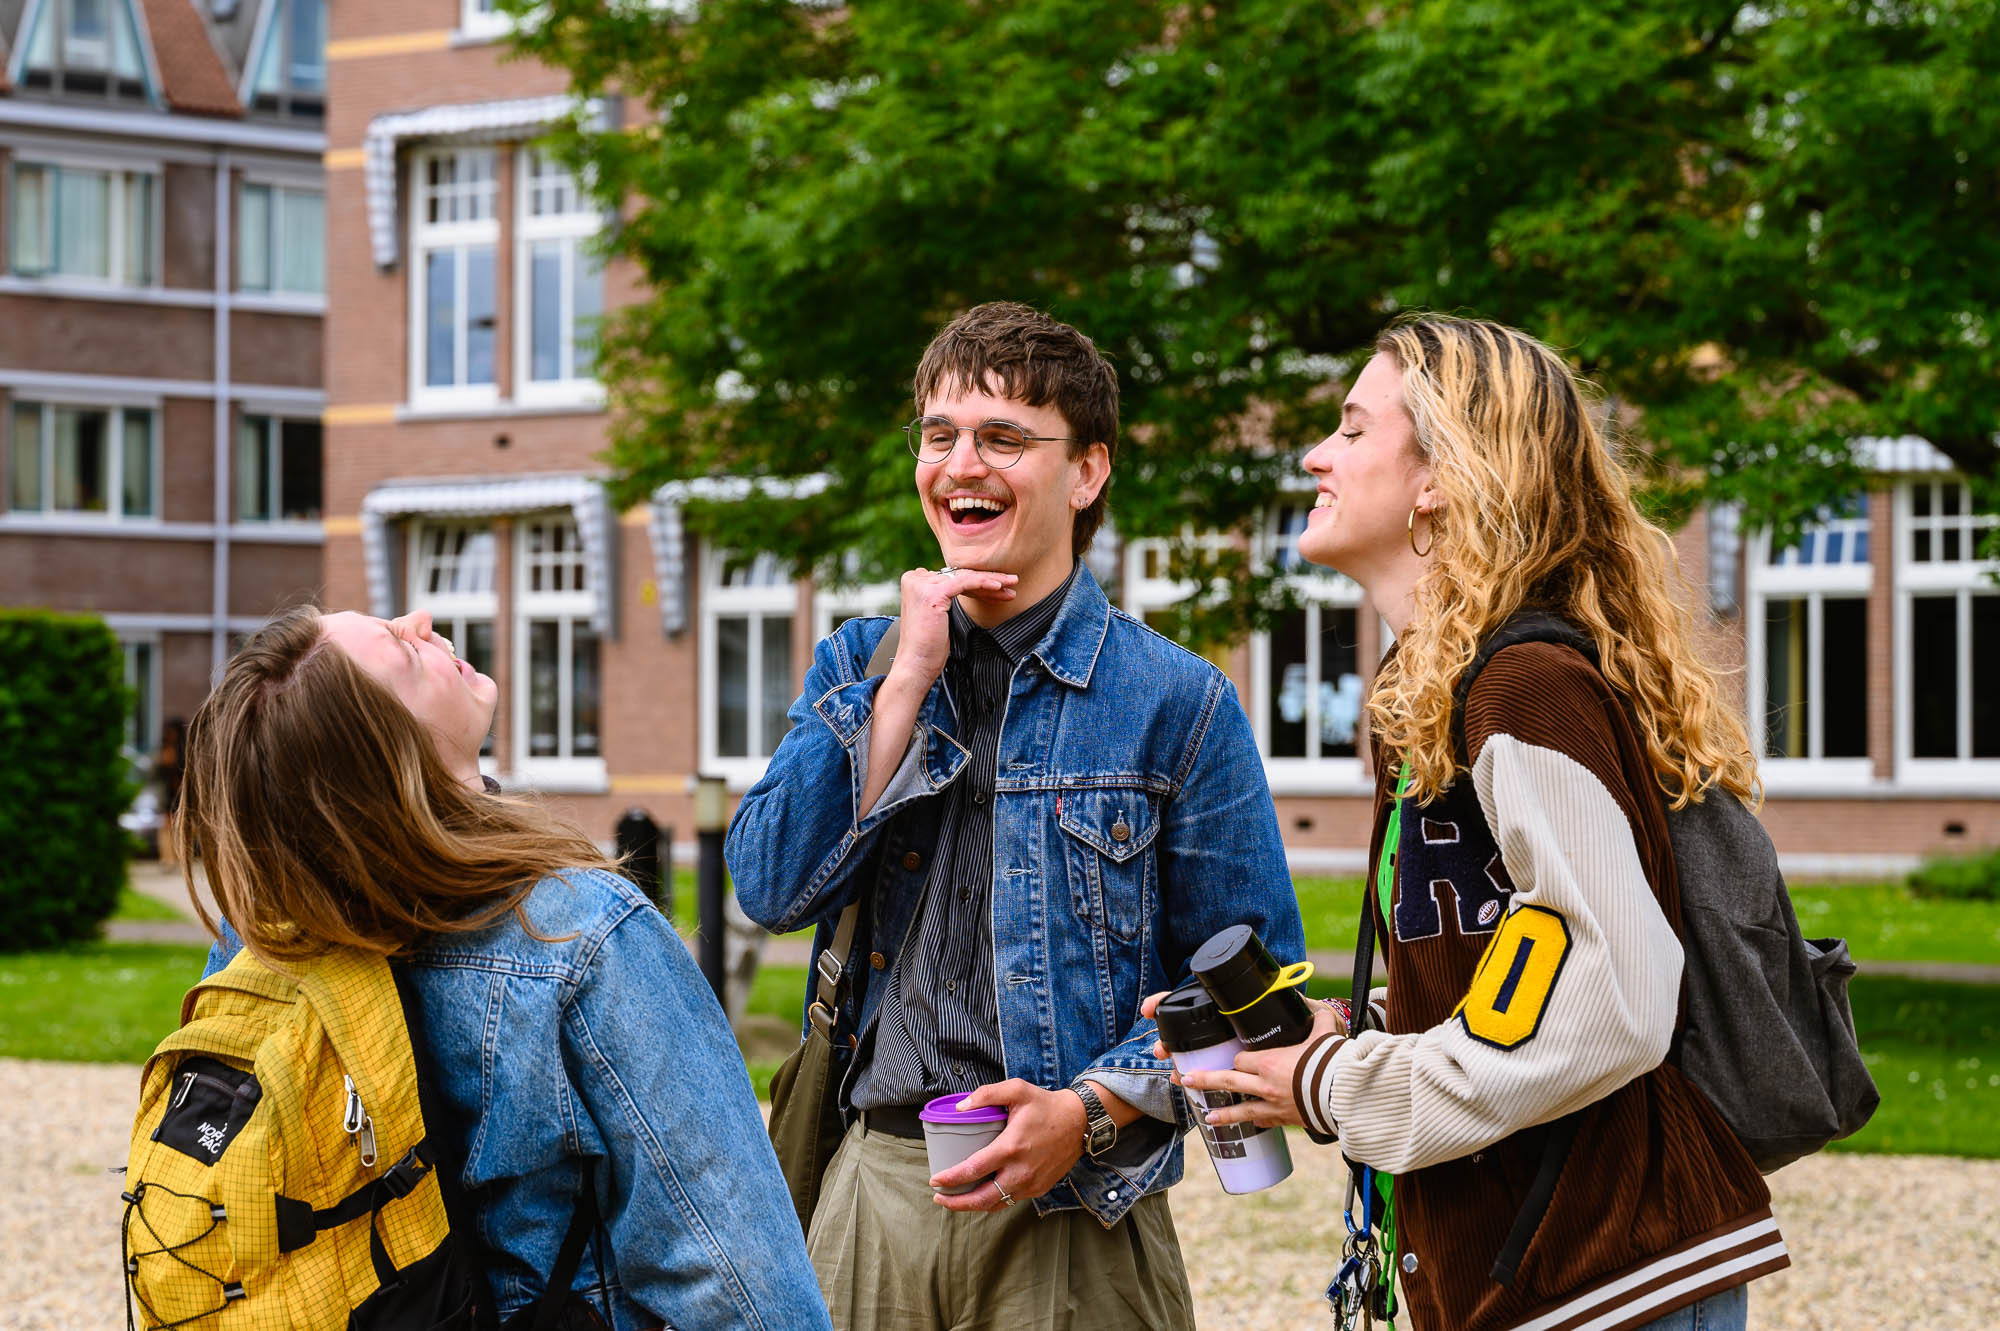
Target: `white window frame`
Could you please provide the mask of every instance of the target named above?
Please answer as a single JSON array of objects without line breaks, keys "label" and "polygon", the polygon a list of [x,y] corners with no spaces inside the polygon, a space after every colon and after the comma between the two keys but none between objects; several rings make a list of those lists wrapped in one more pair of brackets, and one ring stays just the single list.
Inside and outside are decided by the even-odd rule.
[{"label": "white window frame", "polygon": [[[9,518],[66,523],[87,522],[143,527],[160,525],[163,488],[163,432],[160,400],[117,397],[101,401],[67,394],[60,398],[17,396],[8,403],[9,475],[6,479]],[[104,411],[110,415],[106,511],[99,513],[86,510],[56,509],[50,506],[54,471],[53,411],[62,410]],[[142,412],[150,418],[150,513],[128,514],[123,510],[124,424],[127,413]],[[12,450],[20,447],[17,412],[24,407],[40,407],[41,415],[37,443],[39,450],[40,506],[30,509],[13,507],[11,488]]]},{"label": "white window frame", "polygon": [[[292,104],[294,97],[307,103],[316,102],[323,117],[327,94],[328,64],[324,47],[320,54],[320,87],[317,91],[293,86],[291,74],[296,61],[289,58],[289,0],[265,0],[253,28],[252,38],[243,61],[238,93],[242,105],[253,113],[275,109],[258,107],[257,98],[263,95],[275,96],[279,104],[275,110],[282,114],[297,114]],[[267,93],[257,88],[267,55],[278,64],[278,83],[276,89]],[[332,0],[321,0],[323,35],[330,36]]]},{"label": "white window frame", "polygon": [[[1814,540],[1823,540],[1826,533],[1838,529],[1850,543],[1860,532],[1868,532],[1870,561],[1858,563],[1771,563],[1771,538],[1768,529],[1752,533],[1747,543],[1745,570],[1746,688],[1747,721],[1758,756],[1759,770],[1767,788],[1778,794],[1818,789],[1851,790],[1874,783],[1873,757],[1774,757],[1764,754],[1767,695],[1767,604],[1771,601],[1805,601],[1807,608],[1807,673],[1816,676],[1824,659],[1824,606],[1826,599],[1869,599],[1880,532],[1870,529],[1872,503],[1864,496],[1860,515],[1839,517],[1813,525]],[[1823,747],[1825,698],[1816,685],[1808,691],[1807,754],[1819,755]]]},{"label": "white window frame", "polygon": [[530,756],[531,622],[546,620],[558,621],[558,749],[569,750],[573,742],[573,633],[578,620],[589,626],[597,607],[597,597],[609,590],[589,586],[589,561],[577,560],[587,579],[583,590],[532,591],[528,527],[541,523],[565,524],[581,541],[581,533],[569,509],[517,516],[513,529],[513,591],[510,630],[513,679],[512,766],[515,777],[531,788],[557,792],[602,793],[610,788],[602,747],[606,739],[605,636],[599,634],[599,754],[595,756]]},{"label": "white window frame", "polygon": [[[18,152],[7,168],[6,271],[15,280],[34,284],[38,288],[72,289],[94,293],[119,291],[146,292],[161,290],[164,255],[164,165],[157,159],[133,159],[65,153]],[[73,274],[53,270],[40,273],[22,273],[15,265],[18,221],[15,214],[19,174],[23,168],[41,168],[56,172],[104,174],[108,179],[106,202],[107,275]],[[151,180],[151,232],[146,242],[148,275],[145,281],[131,281],[126,271],[126,193],[128,176],[143,176]],[[56,228],[51,190],[51,214],[44,228],[53,241]]]},{"label": "white window frame", "polygon": [[849,558],[847,570],[848,581],[826,586],[815,585],[813,596],[813,630],[815,642],[830,636],[835,629],[835,621],[856,617],[895,616],[900,613],[900,583],[893,581],[864,583],[854,580],[853,574],[858,566],[858,559]]},{"label": "white window frame", "polygon": [[[1977,686],[1971,667],[1971,597],[2000,595],[1992,580],[2000,571],[2000,561],[1965,558],[1952,562],[1914,562],[1912,491],[1915,486],[1964,486],[1957,476],[1917,476],[1900,482],[1894,490],[1894,617],[1893,650],[1895,757],[1898,786],[1915,789],[1930,788],[1956,793],[1973,790],[1989,795],[2000,788],[2000,758],[1971,758],[1973,696]],[[1908,668],[1913,644],[1913,604],[1916,597],[1951,595],[1957,605],[1957,702],[1959,758],[1914,758],[1913,672]],[[1961,550],[1970,555],[1984,530],[1996,524],[1994,518],[1970,518],[1968,495],[1961,506],[1962,523],[1974,545]]]},{"label": "white window frame", "polygon": [[[1324,610],[1355,610],[1357,634],[1361,623],[1362,589],[1347,576],[1327,570],[1317,570],[1300,560],[1297,570],[1284,577],[1284,584],[1295,593],[1305,614],[1307,692],[1305,720],[1308,754],[1304,757],[1270,757],[1270,711],[1275,704],[1270,687],[1271,635],[1261,630],[1250,635],[1250,706],[1253,731],[1273,795],[1350,794],[1373,789],[1372,776],[1360,756],[1321,756],[1316,752],[1320,744],[1319,709]],[[1284,507],[1308,508],[1311,500],[1302,496],[1295,503],[1276,505],[1260,518],[1258,560],[1266,564],[1278,563],[1286,539],[1276,524]],[[1356,658],[1365,682],[1369,663]],[[1366,728],[1365,707],[1356,726]]]},{"label": "white window frame", "polygon": [[[541,216],[531,216],[531,163],[538,157],[554,162],[532,145],[518,149],[515,160],[513,307],[514,396],[517,401],[539,405],[553,404],[600,405],[605,397],[596,375],[576,376],[574,358],[577,337],[574,278],[578,251],[601,231],[603,218],[582,191],[580,180],[570,186],[582,208],[571,212]],[[569,333],[565,357],[569,374],[554,380],[534,380],[531,376],[533,353],[533,299],[531,254],[535,243],[560,243],[564,257],[560,295],[559,325]],[[600,312],[605,308],[599,269]]]},{"label": "white window frame", "polygon": [[[110,83],[105,92],[116,98],[120,82],[137,82],[141,96],[149,102],[157,102],[158,75],[138,0],[107,0],[106,9],[110,26],[100,51],[93,44],[73,42],[68,29],[73,9],[63,0],[27,0],[14,35],[15,47],[6,72],[16,87],[41,88],[28,80],[32,71],[49,71],[57,94],[70,98],[91,98],[96,94],[67,86],[66,76],[74,71],[105,75]],[[135,67],[128,72],[117,69],[121,40],[131,43],[129,53]],[[36,63],[39,53],[48,55],[49,64]]]},{"label": "white window frame", "polygon": [[242,515],[240,454],[232,454],[232,462],[236,469],[232,482],[231,524],[266,532],[276,529],[304,531],[321,531],[325,512],[324,486],[325,430],[321,423],[322,488],[319,517],[300,519],[282,517],[283,457],[279,442],[282,425],[286,422],[320,423],[317,417],[301,415],[296,410],[271,412],[245,403],[239,413],[236,441],[238,450],[242,448],[244,431],[252,421],[262,421],[264,425],[262,445],[268,455],[269,491],[265,498],[271,518],[253,518]]},{"label": "white window frame", "polygon": [[460,0],[460,21],[456,36],[459,41],[470,42],[497,40],[513,32],[515,20],[512,15],[497,11],[489,0]]},{"label": "white window frame", "polygon": [[[150,735],[141,730],[137,707],[128,709],[125,722],[125,747],[149,759],[155,754],[162,720],[160,707],[162,678],[161,639],[158,633],[122,632],[117,635],[124,661],[124,681],[127,686],[142,691],[150,703]],[[137,648],[145,648],[149,654],[143,681],[139,676],[136,655]]]},{"label": "white window frame", "polygon": [[[721,577],[733,553],[704,541],[699,553],[701,573],[698,688],[700,762],[702,772],[723,776],[732,789],[746,789],[764,775],[770,757],[756,756],[758,749],[775,749],[777,740],[762,735],[762,645],[766,622],[779,614],[790,619],[794,633],[801,605],[797,579],[768,553],[754,557],[759,565],[775,575],[773,580],[748,586],[724,587]],[[750,674],[746,681],[747,743],[751,756],[723,756],[719,754],[720,694],[718,621],[723,618],[748,618],[749,624],[748,659]]]},{"label": "white window frame", "polygon": [[[237,223],[236,246],[236,271],[233,276],[234,295],[258,302],[268,302],[288,306],[324,306],[326,295],[326,269],[324,249],[326,192],[323,186],[294,179],[246,173],[239,181],[236,193]],[[307,290],[279,286],[279,275],[283,268],[281,212],[285,195],[317,197],[320,201],[322,246],[321,283],[317,289]],[[246,287],[243,282],[245,190],[262,189],[268,191],[271,198],[269,252],[271,284],[264,288]]]},{"label": "white window frame", "polygon": [[[498,322],[500,245],[498,167],[498,148],[482,145],[443,146],[413,154],[409,164],[410,259],[407,268],[409,335],[409,401],[419,408],[491,408],[499,404],[498,373],[501,357],[508,353],[496,334],[493,349],[495,383],[465,384],[470,336],[465,266],[470,249],[485,246],[494,254],[495,318]],[[486,218],[433,223],[425,221],[430,189],[426,183],[427,167],[433,161],[460,155],[487,157],[492,164],[491,205]],[[454,320],[458,333],[452,385],[434,386],[426,384],[425,361],[427,346],[427,258],[438,251],[458,254]]]},{"label": "white window frame", "polygon": [[[424,519],[408,524],[405,566],[406,571],[404,604],[409,611],[425,610],[431,613],[436,630],[452,640],[455,646],[462,646],[464,627],[468,621],[484,621],[493,626],[496,660],[504,649],[500,635],[499,600],[497,588],[497,526],[491,519],[460,520]],[[484,589],[432,591],[426,586],[430,566],[426,552],[427,536],[438,529],[458,529],[484,528],[494,542],[495,558],[487,570]],[[480,769],[488,775],[497,775],[497,750],[482,750]]]}]

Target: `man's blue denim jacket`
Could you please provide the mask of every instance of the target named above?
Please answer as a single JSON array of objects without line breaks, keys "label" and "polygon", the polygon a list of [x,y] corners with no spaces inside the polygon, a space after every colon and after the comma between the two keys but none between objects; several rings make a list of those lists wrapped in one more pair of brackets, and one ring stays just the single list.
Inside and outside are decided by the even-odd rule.
[{"label": "man's blue denim jacket", "polygon": [[[1012,679],[997,751],[991,906],[996,994],[1006,1074],[1046,1088],[1066,1087],[1089,1069],[1113,1069],[1165,1079],[1169,1065],[1152,1058],[1153,1023],[1138,1016],[1141,998],[1189,979],[1189,958],[1211,935],[1232,924],[1250,923],[1281,961],[1303,957],[1302,925],[1261,760],[1234,687],[1217,668],[1114,609],[1084,568],[1044,638],[1024,656]],[[745,795],[727,836],[727,858],[739,901],[750,916],[777,933],[817,923],[816,951],[829,946],[837,914],[862,891],[873,899],[846,965],[853,982],[838,1034],[866,1029],[885,986],[869,983],[871,951],[891,966],[909,936],[944,803],[933,797],[959,775],[967,760],[948,687],[940,677],[920,709],[914,740],[875,809],[858,818],[878,678],[863,673],[892,619],[850,619],[819,645],[786,734],[762,779]],[[1121,1171],[1085,1159],[1036,1205],[1041,1212],[1084,1207],[1109,1227],[1143,1195],[1170,1186],[1182,1177],[1181,1134],[1192,1125],[1184,1099],[1173,1089],[1154,1101],[1173,1121],[1141,1163]]]},{"label": "man's blue denim jacket", "polygon": [[[593,1161],[613,1270],[607,1289],[617,1331],[645,1328],[830,1328],[830,1320],[736,1043],[709,986],[669,924],[633,886],[608,872],[581,870],[537,884],[526,901],[527,916],[546,942],[530,936],[511,913],[485,932],[444,937],[409,963],[438,1080],[454,1121],[432,1127],[462,1164],[501,1320],[538,1298],[574,1211],[581,1161]],[[596,1301],[599,1277],[592,1243],[573,1285]],[[225,924],[205,974],[225,965],[241,944]]]}]

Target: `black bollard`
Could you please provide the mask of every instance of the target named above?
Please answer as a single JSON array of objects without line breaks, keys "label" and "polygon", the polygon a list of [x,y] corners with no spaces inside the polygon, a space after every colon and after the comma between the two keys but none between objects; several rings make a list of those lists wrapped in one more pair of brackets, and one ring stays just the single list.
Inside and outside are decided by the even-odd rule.
[{"label": "black bollard", "polygon": [[724,914],[724,842],[727,825],[727,790],[723,777],[697,776],[694,782],[695,818],[698,836],[697,897],[700,965],[718,999],[727,1011],[724,948],[726,925]]},{"label": "black bollard", "polygon": [[634,807],[626,811],[615,825],[614,840],[619,860],[625,875],[666,914],[671,915],[671,904],[665,893],[659,827],[643,808]]}]

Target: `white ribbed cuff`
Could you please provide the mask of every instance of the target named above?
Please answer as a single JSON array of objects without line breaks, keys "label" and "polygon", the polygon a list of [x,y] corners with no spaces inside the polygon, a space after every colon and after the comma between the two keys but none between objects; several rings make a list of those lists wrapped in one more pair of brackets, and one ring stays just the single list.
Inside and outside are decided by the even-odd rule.
[{"label": "white ribbed cuff", "polygon": [[1331,1109],[1332,1067],[1335,1053],[1347,1038],[1337,1034],[1324,1037],[1308,1047],[1297,1066],[1294,1078],[1293,1092],[1304,1126],[1311,1131],[1330,1138],[1338,1135],[1338,1126]]}]

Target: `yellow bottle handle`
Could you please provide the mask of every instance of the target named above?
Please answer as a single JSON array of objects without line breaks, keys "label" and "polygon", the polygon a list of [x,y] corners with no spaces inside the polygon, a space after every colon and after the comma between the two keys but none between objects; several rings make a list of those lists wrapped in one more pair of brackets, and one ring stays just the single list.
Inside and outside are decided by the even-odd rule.
[{"label": "yellow bottle handle", "polygon": [[1313,964],[1308,960],[1284,966],[1269,987],[1250,1002],[1235,1009],[1221,1010],[1223,1016],[1231,1016],[1244,1011],[1280,989],[1301,986],[1313,975]]}]

